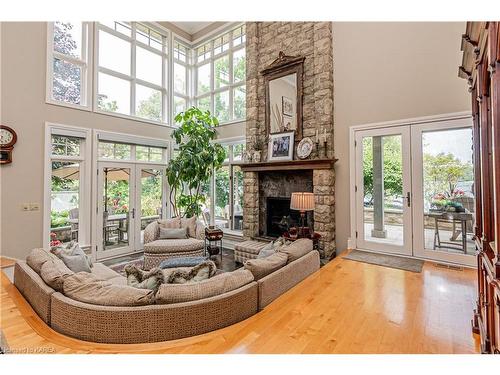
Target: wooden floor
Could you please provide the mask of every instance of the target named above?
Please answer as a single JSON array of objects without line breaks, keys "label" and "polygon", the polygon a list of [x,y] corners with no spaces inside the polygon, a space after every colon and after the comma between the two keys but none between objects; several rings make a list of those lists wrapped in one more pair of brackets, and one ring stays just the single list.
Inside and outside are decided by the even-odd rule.
[{"label": "wooden floor", "polygon": [[432,263],[425,263],[422,273],[413,273],[337,258],[271,304],[263,311],[243,322],[211,333],[190,338],[161,343],[120,345],[83,342],[58,334],[43,323],[3,273],[1,273],[1,326],[9,348],[15,352],[71,353],[298,353],[478,353],[479,341],[471,332],[470,322],[475,296],[475,270],[458,271],[440,268]]}]

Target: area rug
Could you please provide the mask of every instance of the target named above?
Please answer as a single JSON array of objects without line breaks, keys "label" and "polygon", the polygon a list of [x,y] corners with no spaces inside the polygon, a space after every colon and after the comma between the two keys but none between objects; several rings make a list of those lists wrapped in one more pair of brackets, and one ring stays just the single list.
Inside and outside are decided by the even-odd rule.
[{"label": "area rug", "polygon": [[126,275],[124,270],[126,265],[134,265],[137,267],[142,269],[143,265],[143,257],[140,257],[140,258],[132,260],[129,259],[119,263],[108,265],[111,269],[120,274],[124,276]]},{"label": "area rug", "polygon": [[352,250],[350,253],[343,257],[345,259],[367,263],[387,267],[394,268],[417,273],[421,273],[424,261],[416,259],[412,259],[401,257],[356,250]]}]

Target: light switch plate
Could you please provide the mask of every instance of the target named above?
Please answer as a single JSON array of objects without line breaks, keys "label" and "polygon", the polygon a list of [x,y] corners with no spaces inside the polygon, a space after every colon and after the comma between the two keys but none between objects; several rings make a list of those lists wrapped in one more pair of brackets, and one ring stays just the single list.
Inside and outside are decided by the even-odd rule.
[{"label": "light switch plate", "polygon": [[30,203],[29,207],[30,211],[39,211],[40,208],[39,203]]},{"label": "light switch plate", "polygon": [[21,210],[24,211],[29,211],[30,209],[30,205],[27,203],[22,203],[21,206]]}]

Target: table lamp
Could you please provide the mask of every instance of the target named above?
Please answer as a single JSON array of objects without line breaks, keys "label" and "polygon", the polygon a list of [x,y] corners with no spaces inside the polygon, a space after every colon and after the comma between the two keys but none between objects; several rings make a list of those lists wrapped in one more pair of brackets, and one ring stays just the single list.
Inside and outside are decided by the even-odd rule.
[{"label": "table lamp", "polygon": [[305,215],[306,211],[310,211],[314,210],[315,206],[314,201],[314,194],[306,192],[293,192],[291,198],[290,209],[300,211],[300,231],[303,232],[303,230],[305,219]]}]

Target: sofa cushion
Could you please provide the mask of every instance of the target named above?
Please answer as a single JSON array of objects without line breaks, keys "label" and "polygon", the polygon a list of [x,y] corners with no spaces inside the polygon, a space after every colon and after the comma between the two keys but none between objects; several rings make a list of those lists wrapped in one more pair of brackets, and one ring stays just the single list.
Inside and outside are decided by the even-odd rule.
[{"label": "sofa cushion", "polygon": [[165,284],[161,285],[156,295],[156,303],[161,304],[168,304],[194,301],[219,295],[235,290],[253,281],[254,279],[252,273],[247,270],[240,269],[235,271],[221,274],[197,283],[183,284]]},{"label": "sofa cushion", "polygon": [[99,279],[102,280],[109,280],[118,276],[120,276],[120,274],[108,267],[101,263],[95,263],[92,268],[92,269],[91,273]]},{"label": "sofa cushion", "polygon": [[63,294],[69,298],[82,302],[96,305],[111,306],[139,306],[152,304],[154,301],[154,291],[146,289],[140,289],[124,285],[115,284],[110,281],[100,280],[92,273],[80,272],[67,277],[64,281],[63,286]]},{"label": "sofa cushion", "polygon": [[284,238],[282,237],[281,237],[271,242],[262,248],[259,252],[257,258],[265,258],[279,251],[279,248],[283,246],[288,245],[290,242]]},{"label": "sofa cushion", "polygon": [[124,276],[120,276],[122,275],[106,280],[109,282],[114,285],[126,286],[128,285],[127,280],[128,279]]},{"label": "sofa cushion", "polygon": [[87,272],[91,272],[92,264],[91,258],[80,248],[79,244],[75,241],[72,241],[64,246],[56,246],[51,249],[51,253],[55,255],[65,263],[68,268],[75,272],[79,272],[83,271]]},{"label": "sofa cushion", "polygon": [[66,277],[70,276],[74,274],[64,263],[64,262],[59,259],[55,258],[47,261],[42,264],[40,271],[40,275],[44,282],[55,290],[60,292],[63,288],[63,283]]},{"label": "sofa cushion", "polygon": [[181,220],[178,218],[172,218],[170,219],[158,220],[158,225],[159,223],[160,228],[181,228]]},{"label": "sofa cushion", "polygon": [[57,257],[49,252],[42,248],[34,248],[26,258],[26,263],[38,274],[40,274],[41,268],[44,263],[49,260],[57,259]]},{"label": "sofa cushion", "polygon": [[160,227],[159,230],[160,234],[159,235],[159,239],[184,239],[188,237],[187,234],[187,228],[164,228]]},{"label": "sofa cushion", "polygon": [[313,243],[311,239],[302,238],[293,242],[287,246],[284,246],[279,249],[279,251],[288,255],[288,264],[300,258],[308,253],[313,250]]},{"label": "sofa cushion", "polygon": [[203,249],[204,245],[204,241],[192,238],[187,239],[176,239],[156,240],[151,242],[144,245],[145,252],[162,254],[160,253],[172,253],[194,251]]},{"label": "sofa cushion", "polygon": [[278,252],[265,258],[261,258],[248,260],[244,263],[244,268],[252,272],[252,273],[256,281],[268,275],[286,265],[288,259],[288,255],[282,252]]},{"label": "sofa cushion", "polygon": [[181,218],[181,228],[186,228],[187,230],[187,236],[189,237],[196,238],[196,222],[197,218],[193,216],[194,217],[188,218]]}]

